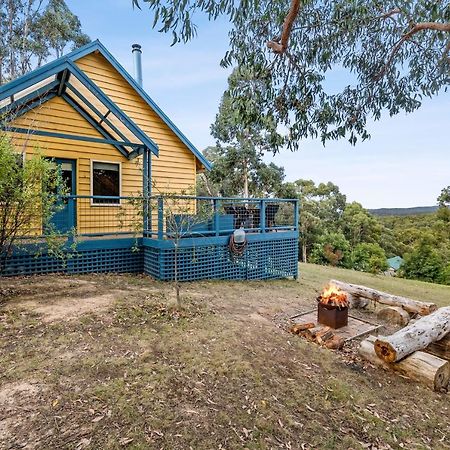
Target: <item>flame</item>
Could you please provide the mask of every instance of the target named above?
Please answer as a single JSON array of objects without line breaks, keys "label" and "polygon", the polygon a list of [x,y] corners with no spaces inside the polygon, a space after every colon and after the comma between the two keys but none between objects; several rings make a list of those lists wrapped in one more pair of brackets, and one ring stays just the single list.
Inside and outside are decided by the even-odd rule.
[{"label": "flame", "polygon": [[347,293],[343,291],[335,285],[330,282],[324,289],[318,300],[321,304],[325,305],[329,305],[341,308],[348,307],[348,300]]}]

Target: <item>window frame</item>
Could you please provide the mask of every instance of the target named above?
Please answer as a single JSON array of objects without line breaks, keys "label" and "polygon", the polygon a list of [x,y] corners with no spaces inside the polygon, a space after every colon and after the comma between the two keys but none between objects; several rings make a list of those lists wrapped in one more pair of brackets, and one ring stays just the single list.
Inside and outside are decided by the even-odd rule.
[{"label": "window frame", "polygon": [[[98,207],[120,207],[122,203],[122,199],[120,198],[122,195],[122,161],[117,161],[97,160],[91,159],[90,168],[90,190],[91,198],[90,200],[91,206]],[[119,166],[119,201],[116,203],[95,203],[94,200],[93,186],[94,182],[94,163],[114,164]]]}]

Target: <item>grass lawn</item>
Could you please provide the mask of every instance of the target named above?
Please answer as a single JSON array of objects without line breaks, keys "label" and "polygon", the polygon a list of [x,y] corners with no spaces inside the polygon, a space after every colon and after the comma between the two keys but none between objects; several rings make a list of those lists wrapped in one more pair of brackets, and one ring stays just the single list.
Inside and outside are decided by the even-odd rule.
[{"label": "grass lawn", "polygon": [[350,347],[346,352],[331,352],[286,332],[276,318],[297,311],[311,309],[324,283],[331,278],[362,284],[382,290],[444,305],[450,304],[450,287],[364,274],[352,271],[302,264],[299,281],[244,282],[202,282],[183,284],[182,291],[185,307],[181,313],[175,312],[173,286],[143,276],[121,275],[50,276],[0,280],[0,449],[120,449],[362,449],[445,449],[450,448],[450,395],[435,393],[408,380],[372,367],[359,359]]}]

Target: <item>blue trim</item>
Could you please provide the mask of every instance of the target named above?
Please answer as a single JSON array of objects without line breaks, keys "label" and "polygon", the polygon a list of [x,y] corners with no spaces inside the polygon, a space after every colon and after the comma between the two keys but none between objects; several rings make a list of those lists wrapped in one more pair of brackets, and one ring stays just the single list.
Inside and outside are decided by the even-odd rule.
[{"label": "blue trim", "polygon": [[[72,69],[74,65],[73,62],[96,51],[100,52],[108,61],[124,78],[142,98],[157,114],[168,126],[174,133],[188,148],[207,170],[211,170],[212,165],[178,128],[144,90],[111,54],[100,41],[96,40],[69,53],[64,56],[41,67],[27,74],[0,87],[0,100],[9,97],[15,93],[65,69]],[[158,153],[157,145],[152,141],[152,145],[148,147],[157,155]],[[148,136],[147,140],[152,140]]]},{"label": "blue trim", "polygon": [[6,114],[12,111],[17,109],[31,101],[37,99],[42,99],[42,97],[60,84],[59,80],[56,80],[46,85],[41,88],[36,90],[14,102],[0,109],[0,114]]},{"label": "blue trim", "polygon": [[0,101],[45,79],[49,77],[57,74],[57,73],[69,68],[68,62],[64,58],[60,58],[29,73],[0,87]]},{"label": "blue trim", "polygon": [[140,147],[143,144],[153,151],[158,156],[158,147],[127,115],[98,88],[89,77],[87,77],[66,55],[36,70],[0,87],[0,101],[18,92],[34,85],[51,76],[58,74],[67,70],[71,73],[110,110],[119,118],[122,122],[141,142]]},{"label": "blue trim", "polygon": [[[199,247],[213,245],[224,245],[228,243],[230,238],[230,234],[225,236],[201,237],[179,239],[179,248]],[[257,233],[247,233],[246,238],[249,243],[256,242],[262,242],[283,240],[290,239],[298,239],[299,235],[297,231],[285,231],[287,232]],[[166,239],[156,239],[144,237],[143,240],[143,245],[145,246],[163,249],[167,249],[174,248],[175,243],[174,240]]]},{"label": "blue trim", "polygon": [[[62,98],[70,105],[95,129],[106,139],[112,139],[113,137],[100,125],[94,120],[92,118],[80,105],[67,94],[63,94]],[[129,154],[124,147],[117,144],[112,144],[124,157],[128,158]]]},{"label": "blue trim", "polygon": [[86,136],[66,134],[68,133],[49,132],[42,130],[31,130],[22,128],[3,126],[1,126],[1,129],[11,132],[23,134],[28,134],[65,139],[80,141],[100,143],[106,144],[117,145],[136,146],[140,144],[136,144],[128,142],[123,142],[110,139],[104,139]]},{"label": "blue trim", "polygon": [[[117,129],[111,121],[107,118],[106,114],[104,115],[81,93],[69,82],[67,82],[67,86],[69,89],[71,91],[97,115],[101,119],[98,125],[101,125],[102,122],[105,122],[123,141],[127,141],[126,136]],[[107,111],[110,112],[110,110]]]},{"label": "blue trim", "polygon": [[[15,113],[14,118],[15,119],[40,106],[41,106],[58,95],[54,92],[49,92],[44,96],[25,106]],[[26,131],[28,134],[32,134],[32,131],[30,129]],[[3,124],[1,129],[6,129],[4,128],[8,126],[4,124]]]},{"label": "blue trim", "polygon": [[211,170],[211,164],[203,155],[188,139],[153,100],[145,91],[112,55],[101,42],[96,40],[87,52],[81,48],[78,54],[70,56],[70,60],[74,61],[83,57],[97,49],[108,61],[125,79],[136,91],[143,99],[159,116],[174,133],[189,149],[194,155],[203,165],[207,170]]},{"label": "blue trim", "polygon": [[103,92],[83,71],[76,66],[74,62],[68,60],[68,63],[70,70],[85,87],[118,117],[131,132],[145,145],[157,155],[158,155],[158,147],[135,123],[107,96]]}]

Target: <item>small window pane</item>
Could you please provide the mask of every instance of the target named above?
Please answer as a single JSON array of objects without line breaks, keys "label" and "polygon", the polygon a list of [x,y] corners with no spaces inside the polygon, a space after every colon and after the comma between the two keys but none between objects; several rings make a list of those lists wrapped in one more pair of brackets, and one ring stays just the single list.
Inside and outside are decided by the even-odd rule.
[{"label": "small window pane", "polygon": [[[96,196],[119,197],[120,193],[119,164],[93,162],[93,195]],[[93,198],[93,203],[98,204],[119,204],[120,202],[119,198],[103,199],[97,199]]]}]

